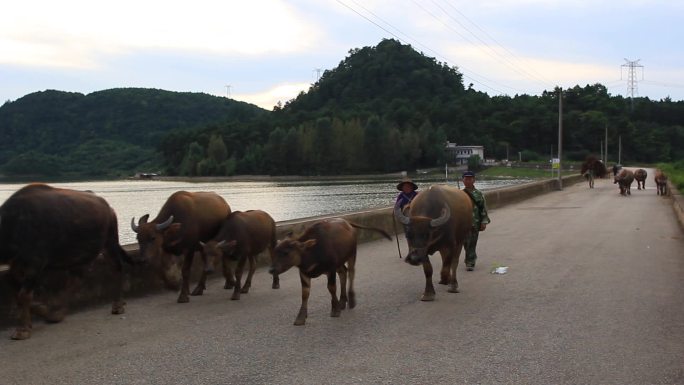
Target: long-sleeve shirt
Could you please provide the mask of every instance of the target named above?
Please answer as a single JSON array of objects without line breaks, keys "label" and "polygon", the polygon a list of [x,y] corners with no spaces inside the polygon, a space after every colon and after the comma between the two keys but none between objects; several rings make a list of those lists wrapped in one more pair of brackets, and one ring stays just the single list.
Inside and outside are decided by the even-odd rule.
[{"label": "long-sleeve shirt", "polygon": [[404,206],[411,202],[415,197],[418,193],[419,192],[415,191],[415,190],[408,194],[402,192],[398,194],[395,204],[395,206],[399,206],[403,210]]},{"label": "long-sleeve shirt", "polygon": [[480,224],[488,224],[491,222],[487,211],[486,202],[484,196],[480,190],[474,189],[464,189],[471,197],[474,202],[473,207],[473,226],[479,230]]}]

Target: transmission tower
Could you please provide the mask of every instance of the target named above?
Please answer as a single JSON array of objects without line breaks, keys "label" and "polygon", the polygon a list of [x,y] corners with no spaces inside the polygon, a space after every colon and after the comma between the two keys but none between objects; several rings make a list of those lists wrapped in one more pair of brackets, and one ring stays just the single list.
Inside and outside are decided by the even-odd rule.
[{"label": "transmission tower", "polygon": [[[620,67],[626,67],[628,70],[627,89],[630,96],[631,102],[633,108],[633,101],[635,94],[638,96],[638,87],[637,72],[637,68],[641,68],[642,74],[642,81],[643,79],[643,65],[639,64],[640,59],[635,61],[631,61],[625,58],[626,64],[624,64]],[[621,74],[622,76],[622,69]]]}]

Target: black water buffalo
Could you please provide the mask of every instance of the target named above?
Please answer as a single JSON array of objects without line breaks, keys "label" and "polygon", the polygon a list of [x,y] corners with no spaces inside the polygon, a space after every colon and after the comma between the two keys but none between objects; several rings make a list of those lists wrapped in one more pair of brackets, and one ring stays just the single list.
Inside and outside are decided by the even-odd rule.
[{"label": "black water buffalo", "polygon": [[[178,299],[179,303],[188,302],[190,273],[195,252],[202,252],[200,241],[205,242],[211,240],[219,230],[224,220],[231,212],[230,207],[222,197],[212,192],[197,192],[177,191],[169,197],[154,220],[148,222],[149,214],[143,215],[136,226],[134,217],[131,221],[131,228],[137,235],[141,256],[160,265],[162,276],[169,287],[174,285],[178,282],[173,275],[177,270],[176,257],[183,256],[181,289]],[[202,295],[206,285],[207,263],[206,256],[202,253],[205,266],[197,286],[193,291],[191,295]]]},{"label": "black water buffalo", "polygon": [[667,181],[668,179],[666,175],[662,170],[658,169],[655,172],[655,177],[654,177],[657,189],[657,195],[661,195],[663,196],[667,195]]},{"label": "black water buffalo", "polygon": [[[340,218],[334,218],[317,222],[309,226],[300,236],[291,236],[279,242],[275,248],[273,261],[269,270],[270,274],[281,274],[293,266],[298,266],[302,288],[302,303],[294,324],[299,325],[304,325],[307,317],[307,306],[311,285],[311,279],[324,274],[327,276],[327,284],[331,297],[331,317],[339,317],[341,310],[345,308],[348,302],[350,309],[355,307],[355,296],[353,288],[357,247],[357,228],[375,231],[380,233],[391,241],[389,234],[382,229],[357,225]],[[336,272],[340,278],[340,299],[338,300],[336,292]],[[347,273],[349,277],[349,283],[348,296],[346,291]]]},{"label": "black water buffalo", "polygon": [[396,217],[405,227],[405,233],[409,248],[405,261],[413,265],[423,265],[426,282],[425,290],[420,300],[431,301],[435,299],[435,291],[432,281],[433,269],[428,256],[439,250],[442,258],[442,266],[439,284],[449,284],[449,292],[458,293],[458,284],[456,273],[461,251],[467,236],[471,230],[473,217],[473,202],[465,192],[453,187],[444,185],[435,185],[417,195],[407,209],[408,215],[404,213],[396,206],[394,212]]},{"label": "black water buffalo", "polygon": [[[30,339],[32,328],[31,310],[43,315],[50,322],[60,322],[66,314],[66,298],[73,287],[71,279],[80,277],[101,252],[114,262],[117,285],[117,290],[111,311],[114,315],[124,313],[126,304],[122,299],[123,262],[134,263],[119,244],[116,214],[104,199],[92,193],[58,188],[36,183],[27,185],[16,192],[0,207],[0,263],[10,264],[9,280],[16,293],[16,299],[19,311],[19,325],[12,335],[13,339]],[[54,295],[58,299],[50,306],[33,303],[34,292],[45,280],[59,272],[67,272],[66,289],[56,293],[43,293],[47,296]]]},{"label": "black water buffalo", "polygon": [[[244,212],[237,211],[232,213],[224,220],[220,229],[213,239],[205,243],[201,242],[204,253],[211,266],[221,257],[223,264],[223,273],[226,281],[224,287],[226,289],[235,288],[231,299],[239,300],[241,293],[248,293],[256,266],[256,255],[267,249],[273,261],[273,250],[276,244],[276,229],[275,222],[271,216],[262,210],[252,210]],[[249,261],[249,272],[244,285],[240,285],[244,264]],[[229,264],[229,260],[237,260],[234,280]],[[272,285],[274,289],[280,288],[278,275],[274,275]]]},{"label": "black water buffalo", "polygon": [[624,196],[627,195],[631,195],[631,185],[634,179],[634,174],[631,170],[623,169],[614,177],[614,184],[617,183],[619,187],[620,194]]},{"label": "black water buffalo", "polygon": [[644,189],[645,191],[645,183],[647,176],[647,171],[643,169],[637,169],[634,173],[634,180],[636,180],[638,190]]}]

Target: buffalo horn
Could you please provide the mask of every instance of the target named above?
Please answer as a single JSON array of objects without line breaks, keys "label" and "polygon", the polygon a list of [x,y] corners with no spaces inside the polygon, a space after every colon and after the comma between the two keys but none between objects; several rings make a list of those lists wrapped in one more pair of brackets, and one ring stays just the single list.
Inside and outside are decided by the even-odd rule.
[{"label": "buffalo horn", "polygon": [[226,240],[221,240],[223,241],[218,242],[216,246],[220,248],[221,247],[225,245],[227,243]]},{"label": "buffalo horn", "polygon": [[442,213],[440,217],[431,220],[430,222],[430,226],[434,228],[440,226],[444,224],[449,220],[450,216],[450,211],[449,206],[445,205],[442,211]]},{"label": "buffalo horn", "polygon": [[156,229],[159,231],[163,230],[169,227],[173,222],[174,216],[172,215],[164,222],[156,225]]},{"label": "buffalo horn", "polygon": [[398,221],[403,224],[405,225],[409,225],[410,223],[410,218],[404,215],[400,207],[399,206],[395,206],[394,210],[394,214]]},{"label": "buffalo horn", "polygon": [[136,234],[138,231],[138,227],[135,223],[135,218],[134,216],[131,220],[131,228]]}]

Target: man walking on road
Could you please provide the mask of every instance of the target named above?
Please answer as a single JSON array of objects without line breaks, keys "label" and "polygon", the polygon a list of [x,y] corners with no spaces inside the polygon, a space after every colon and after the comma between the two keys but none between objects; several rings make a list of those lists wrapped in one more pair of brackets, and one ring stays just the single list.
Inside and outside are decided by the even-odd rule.
[{"label": "man walking on road", "polygon": [[472,230],[465,243],[465,262],[467,271],[471,271],[474,269],[477,257],[476,251],[476,247],[480,231],[484,231],[486,227],[490,222],[487,211],[485,199],[481,191],[477,190],[474,186],[475,178],[475,173],[471,171],[466,171],[462,176],[462,180],[465,186],[463,190],[469,195],[473,202],[473,225]]}]

